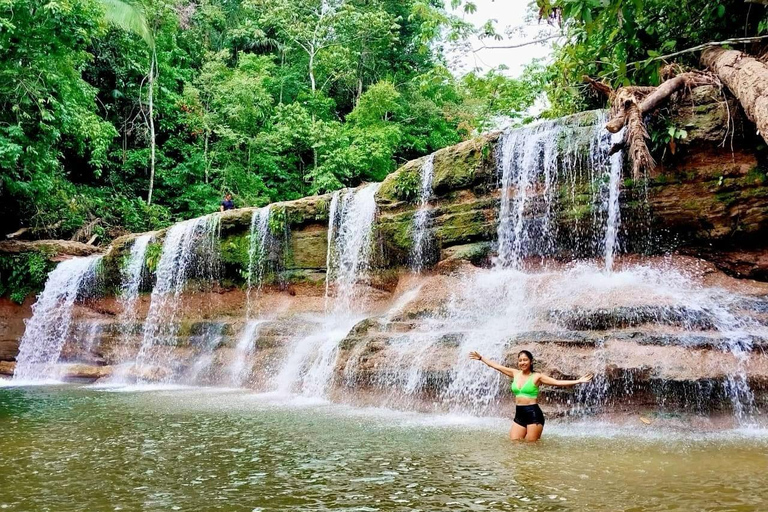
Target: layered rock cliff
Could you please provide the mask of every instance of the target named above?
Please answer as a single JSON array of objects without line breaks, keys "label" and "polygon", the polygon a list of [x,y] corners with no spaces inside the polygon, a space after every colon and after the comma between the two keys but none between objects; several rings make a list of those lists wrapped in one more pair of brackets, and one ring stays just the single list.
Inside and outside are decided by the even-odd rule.
[{"label": "layered rock cliff", "polygon": [[[534,173],[520,208],[520,232],[529,233],[521,268],[489,270],[497,254],[497,240],[502,197],[500,161],[504,134],[492,133],[434,153],[429,207],[427,271],[417,275],[410,271],[422,159],[408,162],[385,180],[377,190],[372,257],[357,281],[359,305],[346,321],[329,325],[326,286],[330,215],[334,199],[330,194],[270,205],[267,227],[271,238],[258,290],[246,288],[253,279],[254,209],[245,208],[220,214],[217,227],[215,273],[191,272],[174,315],[174,343],[150,346],[160,364],[130,373],[129,378],[168,379],[218,385],[230,384],[235,367],[252,369],[242,383],[266,391],[281,385],[305,387],[316,360],[295,358],[296,375],[290,376],[285,363],[320,333],[333,341],[332,377],[322,393],[342,399],[353,389],[357,400],[389,401],[394,405],[471,403],[480,412],[503,406],[504,400],[487,403],[487,396],[507,396],[497,391],[466,393],[461,380],[476,375],[464,367],[466,347],[494,338],[499,358],[511,365],[522,347],[535,352],[542,370],[569,378],[591,371],[598,376],[587,392],[560,391],[549,394],[551,404],[579,403],[581,407],[678,407],[701,410],[748,407],[768,398],[768,361],[764,354],[768,285],[745,278],[765,278],[764,242],[768,224],[768,181],[764,149],[727,115],[736,108],[698,90],[693,104],[679,108],[665,122],[688,131],[643,183],[622,177],[619,243],[622,255],[613,274],[603,270],[606,175],[595,170],[592,141],[599,113],[585,113],[562,122],[547,143],[568,156],[556,180]],[[142,262],[141,291],[128,321],[117,297],[137,234],[115,240],[101,261],[99,286],[80,294],[74,313],[76,327],[61,352],[61,361],[83,364],[66,371],[89,379],[106,374],[141,350],[158,266],[168,230],[153,233]],[[0,360],[12,360],[20,334],[20,318],[30,316],[29,304],[17,307],[4,302]],[[245,354],[239,347],[246,331],[253,335],[253,345]],[[465,384],[469,390],[476,381],[492,387],[502,384],[479,377]]]}]

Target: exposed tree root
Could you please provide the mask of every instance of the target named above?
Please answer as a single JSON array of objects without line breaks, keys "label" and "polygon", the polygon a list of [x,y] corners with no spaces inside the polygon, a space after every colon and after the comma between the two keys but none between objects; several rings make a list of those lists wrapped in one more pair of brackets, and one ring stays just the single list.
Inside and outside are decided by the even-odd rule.
[{"label": "exposed tree root", "polygon": [[[681,89],[690,89],[703,85],[719,85],[719,80],[711,73],[694,71],[681,73],[670,78],[657,87],[633,86],[624,87],[614,90],[604,83],[585,77],[591,86],[603,94],[608,95],[611,106],[610,118],[605,128],[612,133],[616,133],[626,126],[623,144],[616,145],[610,152],[614,153],[623,148],[627,148],[633,169],[633,178],[639,179],[643,171],[651,169],[656,165],[646,144],[649,136],[642,117],[655,110],[674,93]],[[673,74],[676,70],[670,66],[662,70],[662,76]]]}]

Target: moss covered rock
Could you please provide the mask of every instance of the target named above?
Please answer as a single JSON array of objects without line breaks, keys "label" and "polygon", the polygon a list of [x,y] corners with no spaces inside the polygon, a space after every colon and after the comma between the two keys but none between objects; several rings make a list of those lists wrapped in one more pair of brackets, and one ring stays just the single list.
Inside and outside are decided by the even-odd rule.
[{"label": "moss covered rock", "polygon": [[489,189],[493,186],[496,180],[495,147],[501,132],[493,132],[459,144],[442,149],[435,153],[433,187],[435,194],[442,195],[449,191],[478,187]]},{"label": "moss covered rock", "polygon": [[325,269],[326,263],[328,244],[327,245],[328,229],[326,224],[312,224],[306,226],[301,230],[292,231],[290,237],[288,250],[285,255],[285,268],[289,270],[296,269]]},{"label": "moss covered rock", "polygon": [[475,265],[482,265],[488,262],[494,246],[491,242],[484,241],[468,244],[459,245],[447,248],[442,251],[440,258],[443,261],[454,261],[459,260],[468,261]]}]

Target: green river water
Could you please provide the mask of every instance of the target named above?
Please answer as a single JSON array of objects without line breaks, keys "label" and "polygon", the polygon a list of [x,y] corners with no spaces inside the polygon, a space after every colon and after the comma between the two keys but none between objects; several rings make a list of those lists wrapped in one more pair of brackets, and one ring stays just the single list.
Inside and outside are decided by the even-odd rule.
[{"label": "green river water", "polygon": [[361,409],[309,400],[279,398],[238,391],[199,389],[123,391],[73,386],[0,387],[0,511],[149,511],[398,510],[645,511],[768,511],[768,435],[763,431],[686,432],[657,430],[652,427],[623,428],[586,421],[548,421],[542,442],[529,445],[507,441],[508,420],[406,413],[379,409]]}]

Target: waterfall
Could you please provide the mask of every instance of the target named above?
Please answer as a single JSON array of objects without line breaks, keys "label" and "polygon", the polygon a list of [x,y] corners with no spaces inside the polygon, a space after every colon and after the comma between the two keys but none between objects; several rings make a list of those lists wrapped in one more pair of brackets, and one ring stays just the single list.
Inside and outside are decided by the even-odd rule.
[{"label": "waterfall", "polygon": [[[154,238],[154,232],[138,236],[133,242],[127,261],[121,270],[121,288],[118,300],[121,306],[121,311],[118,319],[122,331],[121,342],[115,351],[115,360],[120,363],[124,362],[129,358],[130,338],[137,333],[138,329],[135,323],[137,318],[140,287],[145,277],[145,265],[146,255],[149,244]],[[120,364],[116,369],[111,378],[114,382],[122,382],[126,379],[129,366],[124,364]]]},{"label": "waterfall", "polygon": [[[618,151],[610,156],[609,178],[607,204],[607,223],[605,233],[605,245],[604,249],[605,259],[605,267],[607,271],[611,271],[613,267],[615,253],[618,249],[617,244],[617,236],[621,221],[619,200],[620,190],[621,173],[623,166],[623,151]],[[619,143],[623,140],[624,134],[624,128],[617,133],[612,135],[611,140],[612,145]]]},{"label": "waterfall", "polygon": [[339,204],[342,191],[338,190],[333,193],[329,209],[329,221],[327,233],[326,271],[325,288],[325,310],[329,311],[329,304],[331,280],[330,275],[332,258],[335,256],[334,251],[334,245]]},{"label": "waterfall", "polygon": [[144,269],[147,249],[155,234],[150,233],[139,236],[135,239],[130,251],[128,260],[121,272],[122,281],[121,285],[120,300],[124,313],[132,314],[138,298],[140,288],[144,274]]},{"label": "waterfall", "polygon": [[182,380],[188,384],[197,385],[211,383],[211,378],[207,376],[207,372],[210,370],[214,360],[214,352],[222,342],[224,325],[220,323],[208,323],[203,326],[199,333],[190,337],[189,344],[196,352],[193,364],[185,373]]},{"label": "waterfall", "polygon": [[273,240],[269,227],[270,211],[270,205],[253,211],[250,227],[249,257],[246,299],[246,324],[241,334],[226,372],[231,385],[238,387],[244,385],[250,375],[249,360],[253,353],[259,328],[263,324],[263,320],[252,320],[252,291],[254,287],[259,294],[267,267],[269,250]]},{"label": "waterfall", "polygon": [[428,248],[428,226],[430,218],[429,201],[432,194],[432,185],[434,166],[434,152],[426,158],[420,169],[421,181],[421,185],[419,193],[418,209],[413,218],[413,245],[411,257],[412,263],[412,269],[416,272],[420,272],[424,269],[427,255],[425,253]]},{"label": "waterfall", "polygon": [[[561,127],[552,122],[545,122],[529,127],[508,131],[502,137],[500,162],[502,171],[501,194],[498,233],[498,264],[503,268],[519,268],[522,259],[527,253],[532,235],[525,227],[525,212],[531,198],[536,193],[537,177],[534,172],[539,168],[545,169],[546,188],[551,191],[558,172],[552,167],[557,164],[557,159],[553,154],[556,150],[557,136]],[[553,236],[548,225],[542,236],[549,237]]]},{"label": "waterfall", "polygon": [[611,147],[622,139],[623,132],[612,135],[603,128],[608,117],[602,112],[595,116],[594,122],[587,126],[569,125],[559,121],[547,121],[505,132],[501,138],[497,155],[499,173],[501,177],[501,197],[497,232],[498,244],[497,266],[503,268],[520,268],[523,258],[535,255],[542,257],[553,256],[555,252],[558,226],[556,216],[565,212],[568,207],[562,204],[569,194],[574,214],[579,214],[576,198],[583,197],[583,191],[577,189],[578,183],[586,183],[592,200],[579,208],[590,208],[592,229],[588,239],[584,239],[583,227],[576,223],[569,237],[573,248],[586,253],[593,253],[600,250],[606,258],[606,268],[611,269],[617,248],[617,235],[620,224],[619,203],[619,191],[623,158],[622,151],[610,156]]},{"label": "waterfall", "polygon": [[[318,322],[316,330],[294,342],[280,372],[275,377],[273,382],[278,392],[285,393],[298,389],[304,395],[323,398],[332,379],[339,344],[361,318],[355,317],[362,310],[361,303],[364,297],[359,283],[366,277],[372,252],[372,237],[376,211],[375,195],[380,184],[374,183],[355,190],[337,191],[332,197],[329,212],[326,288],[326,316]],[[331,288],[336,292],[331,297]]]},{"label": "waterfall", "polygon": [[101,332],[102,326],[96,322],[83,322],[75,328],[77,341],[80,350],[82,354],[90,354],[97,345],[97,341]]},{"label": "waterfall", "polygon": [[248,320],[241,334],[235,349],[233,357],[227,371],[230,384],[236,387],[240,387],[244,385],[251,374],[251,370],[248,366],[249,359],[253,354],[256,340],[258,336],[259,331],[265,320]]},{"label": "waterfall", "polygon": [[167,230],[156,272],[156,283],[152,291],[150,306],[144,325],[143,341],[136,358],[136,366],[153,366],[160,362],[156,359],[155,348],[166,346],[172,343],[176,330],[175,324],[181,295],[188,278],[195,276],[212,281],[218,265],[218,255],[219,215],[210,215],[176,224]]},{"label": "waterfall", "polygon": [[376,212],[375,196],[380,184],[374,183],[346,193],[338,200],[335,195],[331,206],[333,215],[329,217],[329,244],[327,266],[327,282],[331,283],[335,291],[334,310],[341,314],[349,314],[355,302],[360,298],[358,284],[365,276],[370,264],[373,228]]},{"label": "waterfall", "polygon": [[56,378],[55,365],[59,359],[63,347],[70,332],[73,306],[79,294],[93,284],[96,271],[102,255],[84,258],[72,258],[61,263],[52,271],[47,280],[44,289],[32,307],[33,314],[27,325],[21,341],[13,378],[19,380],[37,381]]},{"label": "waterfall", "polygon": [[728,368],[725,372],[724,391],[731,404],[737,420],[740,424],[747,424],[756,409],[754,395],[748,383],[746,365],[753,348],[753,344],[751,331],[761,328],[758,322],[750,318],[739,318],[733,313],[734,305],[732,304],[734,297],[727,294],[713,297],[709,297],[702,308],[712,315],[714,326],[723,336],[720,348],[723,352],[730,353],[736,361],[736,368]]},{"label": "waterfall", "polygon": [[262,285],[267,266],[269,249],[273,241],[269,227],[269,223],[271,208],[269,205],[253,212],[251,221],[249,239],[249,257],[247,287],[247,302],[246,313],[248,318],[250,318],[251,312],[251,291],[255,287],[258,294]]}]

